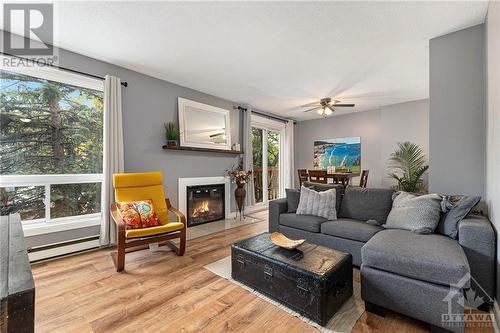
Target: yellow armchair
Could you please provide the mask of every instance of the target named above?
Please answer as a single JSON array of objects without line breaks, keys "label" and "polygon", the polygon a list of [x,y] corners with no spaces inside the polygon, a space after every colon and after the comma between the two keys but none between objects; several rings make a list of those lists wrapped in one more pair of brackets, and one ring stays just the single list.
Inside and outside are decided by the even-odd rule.
[{"label": "yellow armchair", "polygon": [[[153,201],[153,206],[162,224],[161,226],[138,229],[127,229],[119,213],[115,203],[111,204],[111,215],[117,226],[117,251],[111,253],[114,262],[118,272],[125,270],[125,253],[146,249],[150,243],[157,243],[160,245],[166,245],[173,249],[177,255],[181,256],[185,253],[186,237],[186,219],[183,213],[171,206],[169,199],[165,198],[162,180],[163,178],[161,172],[146,172],[144,173],[126,173],[113,175],[113,182],[115,190],[115,201],[120,202],[129,202],[149,199]],[[173,213],[178,217],[178,221],[169,221],[168,211]],[[180,239],[179,248],[169,241],[176,238]]]}]

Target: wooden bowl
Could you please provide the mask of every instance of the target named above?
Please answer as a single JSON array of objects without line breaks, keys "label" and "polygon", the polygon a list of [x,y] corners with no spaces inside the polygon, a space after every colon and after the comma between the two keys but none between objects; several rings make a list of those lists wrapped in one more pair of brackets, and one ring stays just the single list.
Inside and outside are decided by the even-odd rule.
[{"label": "wooden bowl", "polygon": [[299,246],[305,242],[305,240],[304,239],[296,240],[292,240],[283,235],[282,233],[278,232],[274,232],[270,235],[270,239],[272,243],[283,248],[291,250],[295,249]]}]

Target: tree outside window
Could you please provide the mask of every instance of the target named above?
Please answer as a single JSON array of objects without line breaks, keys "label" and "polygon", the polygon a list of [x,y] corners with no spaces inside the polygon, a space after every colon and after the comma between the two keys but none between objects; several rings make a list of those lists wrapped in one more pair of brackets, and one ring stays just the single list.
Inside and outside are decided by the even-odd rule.
[{"label": "tree outside window", "polygon": [[[263,151],[263,140],[267,140],[267,162],[268,174],[267,178],[268,182],[267,187],[268,199],[271,200],[277,198],[279,194],[279,168],[280,134],[281,133],[270,130],[265,131],[260,128],[252,127],[253,162],[254,192],[255,196],[255,202],[258,203],[263,201],[263,194],[264,190],[262,184],[262,173]],[[266,138],[264,133],[268,136]]]},{"label": "tree outside window", "polygon": [[[0,81],[0,175],[98,174],[102,174],[103,160],[103,92],[2,70]],[[51,217],[81,215],[100,212],[100,183],[51,185]],[[45,191],[43,186],[0,188],[1,215],[13,212],[19,212],[24,220],[44,217],[44,201]]]}]

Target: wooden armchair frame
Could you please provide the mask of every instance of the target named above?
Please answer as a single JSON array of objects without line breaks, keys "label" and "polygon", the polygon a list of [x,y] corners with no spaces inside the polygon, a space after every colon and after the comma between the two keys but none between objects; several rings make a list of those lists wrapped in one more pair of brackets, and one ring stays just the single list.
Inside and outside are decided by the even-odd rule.
[{"label": "wooden armchair frame", "polygon": [[[165,199],[168,210],[173,213],[179,218],[179,222],[183,222],[184,226],[181,230],[171,231],[163,234],[141,237],[127,239],[125,236],[126,226],[119,213],[115,203],[111,204],[111,214],[117,228],[117,250],[111,253],[112,258],[118,272],[124,271],[125,261],[125,254],[131,252],[142,250],[148,248],[150,243],[158,243],[159,246],[166,245],[174,250],[178,256],[182,256],[185,252],[186,240],[186,231],[187,225],[185,215],[180,211],[171,205],[169,199]],[[169,240],[180,238],[179,248]]]}]

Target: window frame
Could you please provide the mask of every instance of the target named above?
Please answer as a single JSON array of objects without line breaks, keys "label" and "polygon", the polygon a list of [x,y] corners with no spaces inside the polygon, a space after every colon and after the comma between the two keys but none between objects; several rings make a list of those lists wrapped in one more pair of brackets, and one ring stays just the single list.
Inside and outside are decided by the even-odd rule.
[{"label": "window frame", "polygon": [[[44,186],[45,196],[44,200],[45,208],[45,218],[30,220],[24,220],[22,224],[26,237],[42,234],[67,230],[78,228],[100,225],[103,215],[103,210],[104,196],[101,195],[101,212],[97,213],[56,218],[50,218],[50,185],[68,184],[101,183],[101,194],[104,186],[103,182],[104,178],[103,172],[96,174],[58,174],[6,175],[0,175],[0,187]],[[0,55],[0,70],[14,72],[19,74],[57,82],[78,87],[90,89],[104,92],[104,82],[101,80],[47,66],[41,67],[22,67],[12,68],[3,66],[4,62],[3,58],[13,58],[5,55]],[[104,125],[102,129],[104,137],[106,134]],[[103,163],[104,161],[104,150],[103,152]]]},{"label": "window frame", "polygon": [[0,69],[3,70],[47,80],[54,81],[66,84],[94,90],[104,91],[104,84],[103,80],[98,79],[62,70],[55,67],[45,66],[41,67],[37,66],[21,67],[7,67],[2,64],[7,63],[13,63],[3,59],[12,59],[14,58],[4,55],[0,55]]}]

